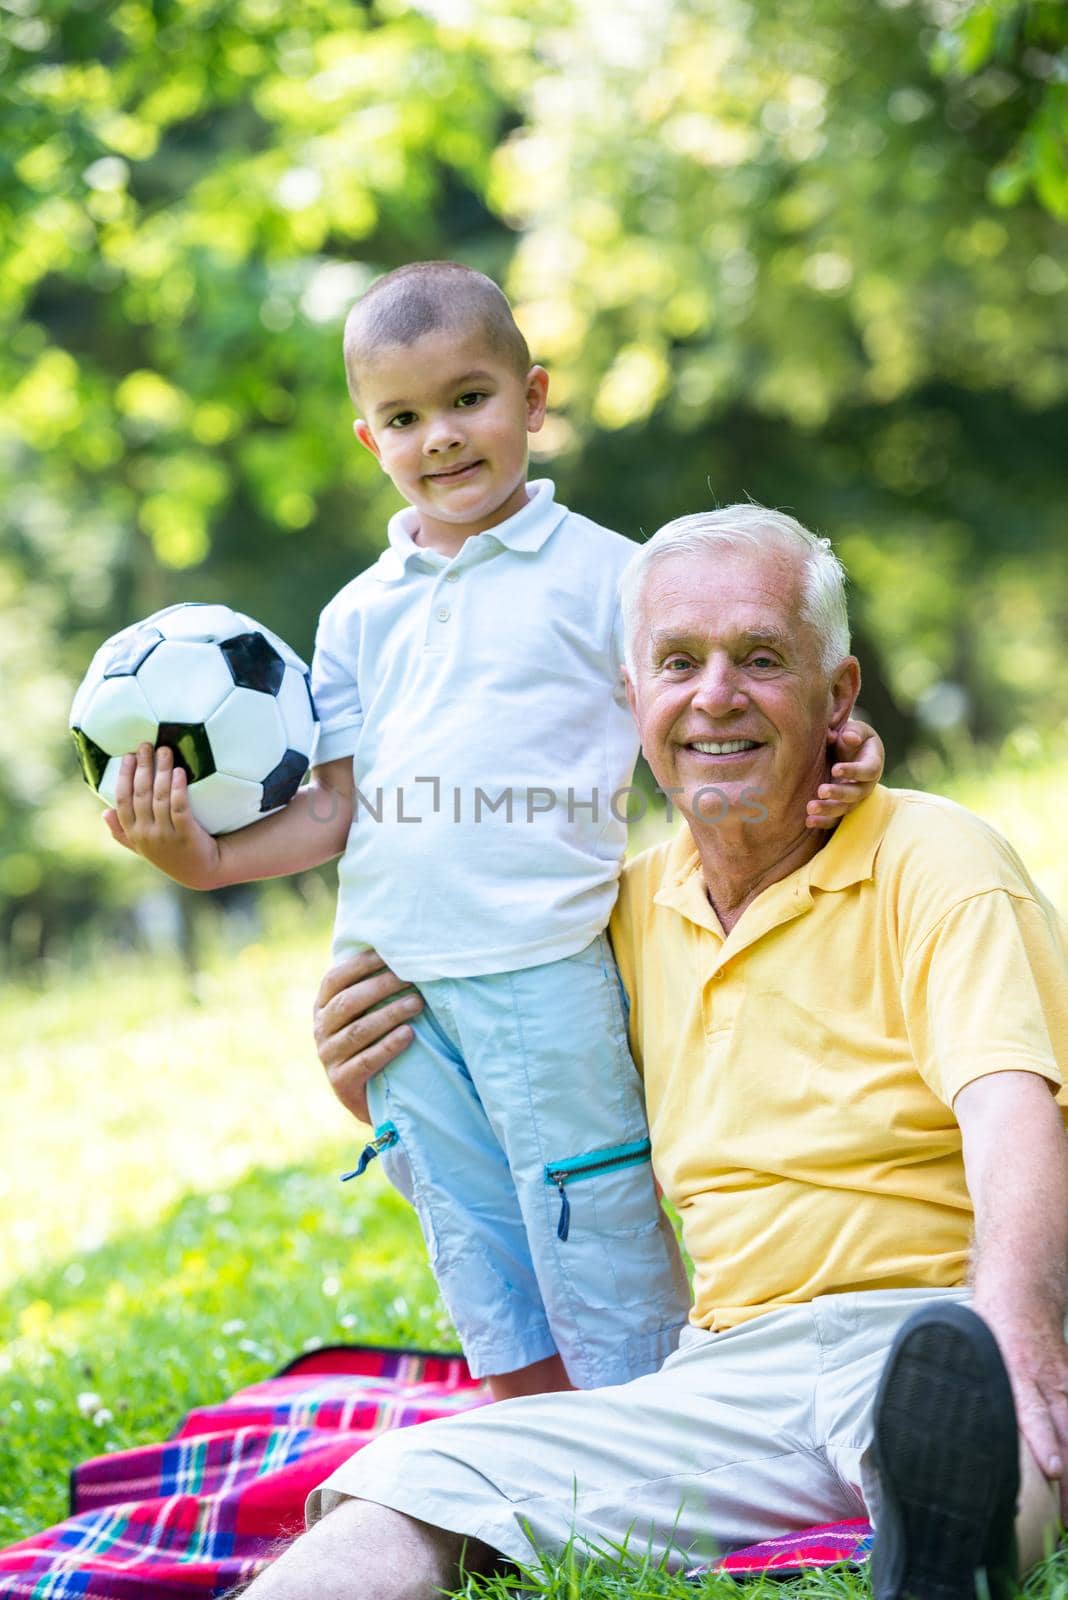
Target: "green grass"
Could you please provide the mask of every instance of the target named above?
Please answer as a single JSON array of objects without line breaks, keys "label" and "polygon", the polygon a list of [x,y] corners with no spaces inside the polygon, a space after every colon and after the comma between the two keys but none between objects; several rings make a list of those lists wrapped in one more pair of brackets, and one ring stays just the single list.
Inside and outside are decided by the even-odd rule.
[{"label": "green grass", "polygon": [[456,1342],[427,1267],[413,1217],[374,1168],[356,1185],[337,1182],[363,1137],[332,1097],[310,1042],[308,1007],[325,959],[326,931],[320,926],[247,948],[234,959],[217,954],[192,995],[179,972],[125,960],[45,990],[9,991],[0,1004],[0,1037],[13,1042],[4,1067],[7,1108],[0,1148],[0,1544],[64,1516],[67,1472],[76,1460],[168,1434],[187,1409],[262,1377],[310,1344],[359,1339],[440,1347]]},{"label": "green grass", "polygon": [[[189,1409],[267,1375],[307,1345],[349,1340],[447,1347],[454,1339],[424,1259],[414,1220],[374,1168],[356,1185],[336,1182],[363,1138],[331,1096],[309,1040],[308,1009],[327,956],[327,929],[289,901],[275,900],[262,938],[235,955],[215,948],[193,992],[180,972],[167,965],[101,957],[95,969],[9,990],[0,999],[6,1105],[0,1140],[0,1544],[21,1537],[65,1515],[67,1471],[78,1459],[163,1437]],[[1046,764],[957,781],[951,791],[1013,836],[1047,893],[1068,907],[1068,863],[1057,835],[1068,767]],[[519,1594],[558,1600],[668,1600],[739,1592],[732,1580],[712,1578],[696,1590],[636,1556],[581,1567],[569,1559],[532,1568],[511,1584],[470,1580],[461,1593],[501,1600]],[[864,1595],[865,1581],[853,1573],[834,1572],[792,1581],[745,1584],[746,1600]],[[1068,1557],[1057,1556],[1027,1584],[1036,1600],[1068,1597]]]}]

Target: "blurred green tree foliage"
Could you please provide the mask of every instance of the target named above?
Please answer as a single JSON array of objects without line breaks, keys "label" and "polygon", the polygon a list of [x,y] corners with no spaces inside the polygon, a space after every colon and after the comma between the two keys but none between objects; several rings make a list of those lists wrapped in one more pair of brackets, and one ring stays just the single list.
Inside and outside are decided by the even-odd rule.
[{"label": "blurred green tree foliage", "polygon": [[1059,479],[1068,404],[1064,7],[990,0],[510,0],[119,0],[0,0],[0,483],[2,487],[0,797],[0,937],[35,954],[63,927],[91,930],[143,880],[104,840],[64,742],[68,699],[96,644],[112,630],[171,600],[220,597],[253,613],[308,652],[318,607],[375,552],[395,496],[354,442],[337,349],[344,310],[375,273],[407,259],[457,255],[505,281],[536,353],[551,366],[556,411],[542,441],[567,498],[631,534],[702,504],[752,493],[831,530],[851,567],[869,702],[899,759],[927,743],[1000,738],[1023,722],[1050,729],[1068,718],[1068,681],[1058,667],[1068,626],[1068,564]]},{"label": "blurred green tree foliage", "polygon": [[72,770],[63,730],[70,693],[101,637],[174,599],[224,598],[260,617],[307,654],[322,601],[371,558],[393,498],[385,481],[354,443],[338,355],[340,319],[381,263],[466,250],[500,273],[508,251],[481,198],[506,111],[477,49],[444,41],[434,21],[402,5],[375,11],[340,0],[129,0],[109,8],[58,0],[8,8],[1,47],[6,88],[0,179],[0,463],[5,525],[0,584],[7,711],[0,729],[0,896],[6,891],[9,927],[32,949],[62,924],[91,923],[102,904],[125,897],[133,879],[113,858]]},{"label": "blurred green tree foliage", "polygon": [[561,384],[580,445],[578,502],[608,504],[616,520],[654,527],[663,516],[741,493],[789,506],[833,531],[857,582],[854,611],[868,682],[866,697],[897,754],[916,738],[915,715],[941,734],[998,737],[1025,719],[1059,723],[1068,713],[1068,684],[1054,666],[1068,627],[1068,561],[1059,491],[1068,381],[1065,228],[1021,191],[1011,211],[990,193],[993,174],[1044,113],[1050,82],[1021,50],[1018,68],[970,63],[971,72],[936,73],[971,14],[960,4],[853,4],[846,0],[707,0],[655,14],[640,4],[584,9],[585,25],[556,36],[555,74],[531,82],[522,122],[495,157],[491,196],[520,233],[510,278],[524,321]]},{"label": "blurred green tree foliage", "polygon": [[1030,190],[1043,206],[1062,221],[1068,221],[1068,72],[1064,63],[1068,41],[1068,7],[1057,0],[958,0],[933,50],[934,65],[950,80],[970,80],[977,89],[979,108],[991,111],[1013,98],[1021,81],[1030,81],[1031,93],[999,124],[1004,150],[989,176],[988,190],[997,203],[1011,206]]}]

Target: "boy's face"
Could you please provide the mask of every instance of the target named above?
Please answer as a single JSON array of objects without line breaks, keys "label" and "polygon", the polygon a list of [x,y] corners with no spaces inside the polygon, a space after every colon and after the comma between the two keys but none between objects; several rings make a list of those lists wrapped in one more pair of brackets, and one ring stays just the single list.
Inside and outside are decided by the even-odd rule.
[{"label": "boy's face", "polygon": [[379,347],[358,373],[359,400],[365,415],[353,425],[358,440],[373,453],[398,490],[420,515],[419,541],[453,553],[467,537],[505,521],[526,503],[527,433],[539,430],[544,419],[548,376],[541,367],[534,367],[522,378],[479,330],[439,329],[410,344]]}]

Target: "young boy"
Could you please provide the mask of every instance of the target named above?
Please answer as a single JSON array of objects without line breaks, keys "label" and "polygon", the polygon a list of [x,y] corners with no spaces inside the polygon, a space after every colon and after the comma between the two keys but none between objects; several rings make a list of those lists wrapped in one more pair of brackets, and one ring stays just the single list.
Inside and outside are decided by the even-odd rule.
[{"label": "young boy", "polygon": [[[619,1383],[657,1368],[673,1347],[690,1303],[684,1274],[653,1184],[640,1084],[628,1052],[623,1000],[606,933],[625,842],[625,796],[638,746],[623,687],[617,581],[634,545],[555,503],[550,481],[526,483],[527,435],[543,426],[548,376],[531,358],[504,295],[488,278],[454,263],[417,263],[381,278],[354,307],[345,329],[345,361],[358,436],[409,504],[390,521],[388,550],[326,606],[318,631],[312,683],[323,726],[312,780],[281,813],[215,840],[194,823],[170,752],[145,746],[124,762],[109,826],[115,837],[188,886],[204,888],[307,869],[341,853],[335,958],[372,945],[397,975],[417,985],[426,1007],[412,1019],[413,1043],[368,1088],[376,1135],[359,1165],[380,1153],[390,1179],[416,1206],[438,1282],[474,1374],[488,1376],[496,1398],[551,1388]],[[867,794],[881,772],[881,747],[875,738],[810,803],[810,823],[824,827]],[[841,748],[850,753],[871,730],[852,724]]]}]

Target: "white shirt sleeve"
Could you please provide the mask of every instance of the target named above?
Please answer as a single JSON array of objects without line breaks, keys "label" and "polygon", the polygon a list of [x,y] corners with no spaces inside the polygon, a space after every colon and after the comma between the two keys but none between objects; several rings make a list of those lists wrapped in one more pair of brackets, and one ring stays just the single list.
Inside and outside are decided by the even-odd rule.
[{"label": "white shirt sleeve", "polygon": [[351,609],[328,606],[320,618],[312,666],[312,693],[320,720],[320,726],[315,758],[317,765],[354,755],[364,720],[357,677],[357,650],[359,634],[359,617]]}]

